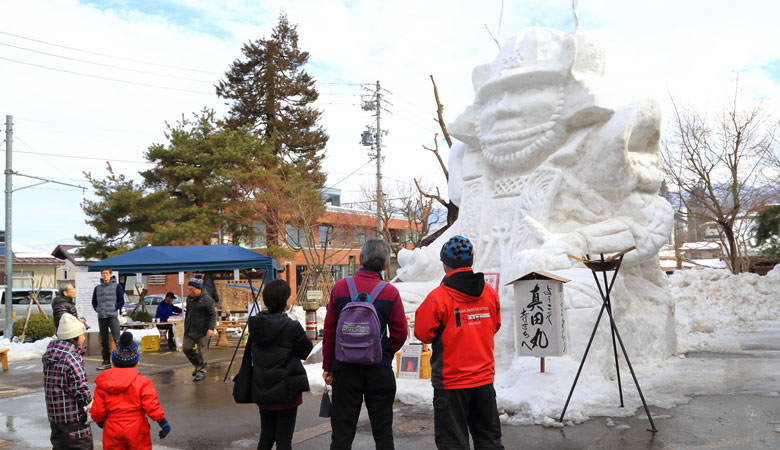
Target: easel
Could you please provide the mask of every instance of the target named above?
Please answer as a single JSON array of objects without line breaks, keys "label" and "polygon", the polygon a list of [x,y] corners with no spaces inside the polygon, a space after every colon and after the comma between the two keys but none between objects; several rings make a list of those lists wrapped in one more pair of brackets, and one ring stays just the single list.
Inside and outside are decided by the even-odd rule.
[{"label": "easel", "polygon": [[[26,329],[30,318],[33,304],[37,305],[40,313],[45,315],[44,311],[38,300],[39,294],[42,288],[43,280],[39,279],[38,288],[32,292],[29,296],[30,302],[28,303],[28,307],[25,313],[25,320],[22,332],[19,340],[23,343],[25,338]],[[11,301],[13,301],[13,293],[11,288]]]},{"label": "easel", "polygon": [[[612,311],[610,295],[612,289],[624,256],[628,252],[633,250],[637,247],[633,246],[605,259],[604,254],[600,254],[600,259],[591,260],[589,255],[582,259],[572,255],[568,256],[585,264],[592,272],[602,298],[602,306],[598,316],[567,399],[559,420],[562,422],[591,346],[593,340],[604,312],[606,310],[609,317],[612,337],[612,342],[620,399],[620,407],[624,405],[617,350],[615,341],[616,337],[626,361],[640,397],[651,426],[647,431],[658,432],[655,426],[623,342],[616,325]],[[604,285],[603,289],[596,272],[602,272]],[[613,271],[612,280],[608,282],[606,271]]]},{"label": "easel", "polygon": [[[258,303],[258,299],[262,291],[264,283],[265,270],[258,271],[254,269],[245,271],[255,309],[256,313],[260,313],[262,311]],[[239,348],[249,322],[250,317],[247,317],[247,320],[242,329],[242,333],[238,341],[227,370],[223,379],[223,383],[226,382]],[[258,278],[261,280],[259,289],[255,289],[252,285],[252,278]]]}]

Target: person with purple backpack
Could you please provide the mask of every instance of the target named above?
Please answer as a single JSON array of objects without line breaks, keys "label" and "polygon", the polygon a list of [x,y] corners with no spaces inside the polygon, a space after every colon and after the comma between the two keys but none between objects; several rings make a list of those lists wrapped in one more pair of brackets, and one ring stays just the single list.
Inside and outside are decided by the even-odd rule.
[{"label": "person with purple backpack", "polygon": [[332,288],[323,329],[323,377],[326,383],[332,386],[331,430],[331,449],[350,449],[355,436],[359,414],[364,400],[367,408],[376,448],[381,450],[394,448],[392,429],[396,382],[392,367],[392,360],[395,354],[404,344],[408,335],[408,327],[401,298],[396,288],[382,280],[381,272],[389,267],[391,252],[390,244],[381,239],[373,238],[367,240],[361,249],[360,260],[362,267],[355,275],[338,281]]}]

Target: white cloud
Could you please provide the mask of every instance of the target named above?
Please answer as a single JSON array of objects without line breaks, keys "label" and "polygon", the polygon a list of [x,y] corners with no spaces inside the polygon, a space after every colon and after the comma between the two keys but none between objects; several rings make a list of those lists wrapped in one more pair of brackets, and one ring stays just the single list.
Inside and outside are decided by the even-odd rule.
[{"label": "white cloud", "polygon": [[[434,157],[419,147],[430,143],[437,129],[429,73],[435,76],[448,120],[452,120],[472,99],[471,70],[474,65],[491,61],[497,50],[484,28],[485,23],[496,33],[500,2],[448,1],[382,1],[324,2],[312,0],[241,1],[171,0],[157,7],[173,13],[177,4],[183,14],[150,14],[130,1],[100,8],[69,0],[54,2],[35,0],[5,4],[0,19],[0,31],[129,58],[222,73],[247,41],[269,34],[282,9],[298,27],[301,47],[311,53],[310,72],[323,82],[382,82],[393,105],[381,122],[390,132],[385,141],[385,185],[418,177],[444,187],[443,178]],[[775,107],[778,75],[766,66],[780,58],[774,44],[780,37],[780,29],[774,25],[780,6],[768,1],[717,2],[691,1],[628,2],[615,0],[580,1],[580,24],[603,38],[608,48],[607,75],[614,86],[636,97],[651,96],[668,103],[668,94],[699,107],[718,108],[724,95],[731,93],[737,72],[744,92]],[[225,112],[224,103],[214,96],[170,91],[82,77],[0,60],[2,115],[14,114],[18,150],[139,161],[150,144],[163,141],[164,124],[206,106]],[[32,189],[14,193],[14,240],[43,248],[89,232],[80,209],[81,191]],[[359,144],[359,134],[373,119],[357,107],[359,87],[323,84],[319,86],[326,130],[331,136],[325,168],[332,173],[328,181],[335,183],[367,161],[367,150]],[[541,1],[506,2],[501,35],[503,40],[527,25],[551,26],[566,30],[573,26],[569,0]],[[162,78],[87,65],[0,46],[0,57],[108,77],[200,91],[213,91],[208,84]],[[14,169],[27,174],[68,179],[83,186],[81,171],[104,175],[104,161],[47,157],[18,153],[14,155]],[[143,65],[79,53],[0,35],[1,42],[104,63],[213,81],[220,76]],[[373,185],[375,168],[371,164],[338,185],[347,201],[359,200],[360,185]],[[138,164],[113,163],[116,170],[137,178]],[[49,184],[48,189],[67,189]],[[17,186],[27,182],[17,177]]]}]

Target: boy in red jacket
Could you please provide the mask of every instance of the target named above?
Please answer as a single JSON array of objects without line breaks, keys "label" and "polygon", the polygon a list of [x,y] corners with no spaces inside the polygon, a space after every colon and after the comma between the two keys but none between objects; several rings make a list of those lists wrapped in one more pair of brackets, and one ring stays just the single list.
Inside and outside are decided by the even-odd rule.
[{"label": "boy in red jacket", "polygon": [[471,268],[473,261],[473,246],[467,238],[460,236],[453,236],[441,247],[440,258],[444,266],[445,276],[440,285],[430,293],[416,311],[415,320],[415,336],[424,343],[432,343],[431,365],[432,369],[431,381],[434,388],[434,435],[437,448],[469,448],[469,431],[474,442],[474,448],[485,449],[503,449],[500,425],[493,384],[495,372],[494,347],[494,335],[500,328],[500,306],[498,294],[492,287],[486,284],[482,273],[474,273]]},{"label": "boy in red jacket", "polygon": [[133,340],[132,334],[126,331],[122,335],[111,357],[114,367],[100,374],[95,380],[96,386],[93,405],[90,412],[93,421],[103,428],[103,447],[107,449],[152,449],[150,430],[146,415],[159,424],[161,428],[158,436],[162,439],[170,432],[171,428],[164,416],[164,412],[158,401],[157,393],[151,381],[134,368],[137,364],[139,359],[138,347]]}]

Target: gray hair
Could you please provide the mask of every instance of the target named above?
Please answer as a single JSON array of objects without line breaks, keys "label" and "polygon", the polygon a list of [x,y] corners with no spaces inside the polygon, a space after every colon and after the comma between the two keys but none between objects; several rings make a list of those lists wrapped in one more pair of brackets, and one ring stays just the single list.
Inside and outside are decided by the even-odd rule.
[{"label": "gray hair", "polygon": [[392,252],[392,250],[388,242],[383,239],[377,238],[370,238],[362,246],[360,254],[360,258],[362,266],[368,269],[374,270],[379,272],[385,269],[389,263]]},{"label": "gray hair", "polygon": [[70,286],[74,286],[74,290],[75,288],[75,286],[70,282],[66,282],[68,283],[61,284],[58,290],[58,294],[61,296],[63,296]]}]

